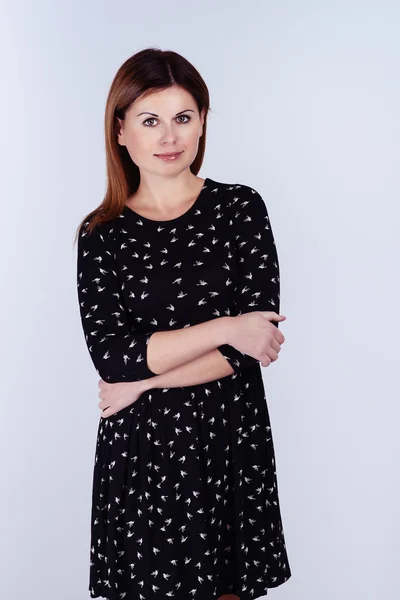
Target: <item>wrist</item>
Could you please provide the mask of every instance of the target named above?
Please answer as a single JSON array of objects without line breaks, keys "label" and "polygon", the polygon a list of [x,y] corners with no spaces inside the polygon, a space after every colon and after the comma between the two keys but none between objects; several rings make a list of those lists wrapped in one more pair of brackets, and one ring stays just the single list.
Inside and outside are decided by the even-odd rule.
[{"label": "wrist", "polygon": [[157,374],[156,376],[148,378],[148,379],[141,380],[138,382],[140,391],[140,393],[143,393],[148,391],[156,387],[157,379],[159,377]]},{"label": "wrist", "polygon": [[233,329],[235,321],[235,316],[231,317],[227,316],[220,319],[221,323],[221,342],[219,345],[227,344],[232,345],[232,337]]}]

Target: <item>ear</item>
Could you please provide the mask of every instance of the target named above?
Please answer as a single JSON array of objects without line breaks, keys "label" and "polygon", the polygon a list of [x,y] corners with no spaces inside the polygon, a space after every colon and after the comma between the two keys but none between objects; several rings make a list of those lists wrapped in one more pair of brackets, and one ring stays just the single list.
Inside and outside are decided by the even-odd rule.
[{"label": "ear", "polygon": [[205,111],[204,107],[201,111],[200,116],[201,125],[201,129],[200,138],[203,134],[203,129],[204,121]]},{"label": "ear", "polygon": [[123,126],[124,124],[123,120],[117,117],[117,135],[118,143],[123,146],[125,146]]}]

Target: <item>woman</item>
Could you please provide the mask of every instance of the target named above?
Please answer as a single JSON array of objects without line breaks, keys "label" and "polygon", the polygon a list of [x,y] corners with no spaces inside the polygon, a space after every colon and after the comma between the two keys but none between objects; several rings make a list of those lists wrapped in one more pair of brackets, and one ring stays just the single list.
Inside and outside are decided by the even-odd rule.
[{"label": "woman", "polygon": [[105,123],[108,188],[102,204],[84,219],[78,230],[77,281],[81,319],[87,346],[100,379],[99,406],[101,410],[94,465],[89,588],[91,598],[145,600],[172,597],[181,600],[247,600],[266,595],[268,588],[279,586],[291,576],[280,513],[273,444],[260,366],[267,366],[277,359],[284,337],[278,329],[279,316],[279,265],[266,207],[259,193],[248,185],[223,183],[197,177],[204,155],[209,96],[204,80],[189,62],[174,52],[147,48],[128,59],[116,73],[107,101]]}]

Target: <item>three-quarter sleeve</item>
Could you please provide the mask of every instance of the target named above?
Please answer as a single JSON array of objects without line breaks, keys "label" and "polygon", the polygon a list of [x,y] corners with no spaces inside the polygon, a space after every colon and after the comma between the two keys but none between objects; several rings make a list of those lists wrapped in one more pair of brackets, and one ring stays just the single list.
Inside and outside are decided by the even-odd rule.
[{"label": "three-quarter sleeve", "polygon": [[90,235],[87,229],[88,220],[79,229],[77,252],[77,289],[81,320],[87,347],[96,370],[102,379],[110,383],[138,381],[157,375],[149,369],[147,362],[147,344],[154,331],[144,333],[135,331],[126,306],[123,301],[116,262],[111,243],[101,224],[96,226]]},{"label": "three-quarter sleeve", "polygon": [[[237,257],[238,283],[235,294],[235,306],[237,315],[255,311],[273,311],[279,314],[280,300],[280,287],[278,255],[266,205],[260,194],[254,189],[248,186],[242,186],[239,191],[237,200],[232,202],[232,216]],[[229,344],[224,344],[217,348],[228,361],[236,373],[260,362],[256,359],[241,352]],[[277,328],[278,322],[271,321]]]}]

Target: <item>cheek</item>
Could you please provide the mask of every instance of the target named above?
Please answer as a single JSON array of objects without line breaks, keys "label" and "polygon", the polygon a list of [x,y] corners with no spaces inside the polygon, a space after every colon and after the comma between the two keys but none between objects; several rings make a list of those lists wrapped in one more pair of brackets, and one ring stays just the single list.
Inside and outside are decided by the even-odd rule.
[{"label": "cheek", "polygon": [[199,140],[199,136],[197,130],[193,129],[191,129],[184,132],[181,135],[181,139],[183,143],[187,148],[191,148],[193,149],[197,147]]},{"label": "cheek", "polygon": [[147,131],[144,132],[140,130],[132,130],[127,136],[126,142],[129,153],[132,159],[135,163],[134,157],[139,158],[146,156],[150,152],[151,152],[154,146],[154,141]]}]

